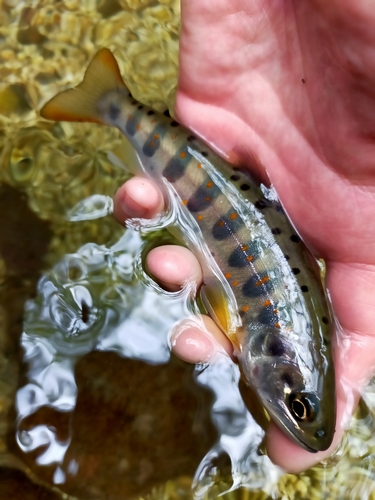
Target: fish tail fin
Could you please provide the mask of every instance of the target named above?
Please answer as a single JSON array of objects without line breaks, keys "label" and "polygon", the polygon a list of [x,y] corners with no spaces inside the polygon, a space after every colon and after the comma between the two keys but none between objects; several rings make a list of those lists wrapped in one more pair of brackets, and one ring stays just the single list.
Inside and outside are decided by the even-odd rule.
[{"label": "fish tail fin", "polygon": [[58,94],[45,104],[40,111],[40,115],[45,119],[57,121],[91,122],[98,123],[103,123],[103,119],[97,109],[97,105],[101,98],[106,92],[120,89],[127,90],[122,78],[118,64],[110,49],[102,48],[94,57],[87,69],[82,83],[75,88],[69,89]]}]

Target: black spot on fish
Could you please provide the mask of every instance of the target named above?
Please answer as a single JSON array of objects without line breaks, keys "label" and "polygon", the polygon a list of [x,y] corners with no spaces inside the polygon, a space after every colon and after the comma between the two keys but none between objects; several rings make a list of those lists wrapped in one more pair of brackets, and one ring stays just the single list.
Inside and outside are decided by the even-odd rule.
[{"label": "black spot on fish", "polygon": [[282,206],[280,205],[282,204],[277,204],[276,206],[275,204],[276,211],[282,214],[285,214],[285,212]]},{"label": "black spot on fish", "polygon": [[192,142],[196,140],[197,139],[196,136],[192,135],[190,135],[187,137],[187,141],[190,142]]},{"label": "black spot on fish", "polygon": [[229,178],[233,181],[238,181],[240,178],[240,176],[235,174],[233,175]]},{"label": "black spot on fish", "polygon": [[[270,305],[262,308],[262,309],[258,316],[258,319],[260,323],[271,326],[275,326],[278,321],[278,317],[276,313],[274,312],[275,310],[274,305]],[[268,349],[269,351],[269,346]]]},{"label": "black spot on fish", "polygon": [[247,184],[245,183],[241,185],[240,188],[242,191],[246,191],[250,190],[250,186]]},{"label": "black spot on fish", "polygon": [[115,121],[119,116],[121,112],[121,109],[117,106],[115,104],[111,104],[109,108],[109,116],[110,120]]},{"label": "black spot on fish", "polygon": [[131,103],[132,107],[133,106],[138,104],[138,101],[135,100],[134,99]]},{"label": "black spot on fish", "polygon": [[276,235],[280,235],[281,234],[281,230],[277,227],[272,229],[272,234]]},{"label": "black spot on fish", "polygon": [[322,321],[324,324],[328,324],[329,322],[328,318],[324,316],[322,317]]},{"label": "black spot on fish", "polygon": [[266,273],[260,273],[253,276],[248,280],[244,284],[242,289],[243,293],[246,297],[252,297],[250,298],[258,297],[264,295],[269,295],[273,290],[273,286],[271,281]]},{"label": "black spot on fish", "polygon": [[140,110],[141,110],[145,107],[143,105],[139,105],[138,108]]},{"label": "black spot on fish", "polygon": [[204,151],[201,151],[201,155],[204,157],[208,157],[208,152]]},{"label": "black spot on fish", "polygon": [[268,205],[266,201],[262,199],[260,200],[259,200],[254,204],[257,209],[262,210],[268,207]]},{"label": "black spot on fish", "polygon": [[186,163],[179,158],[177,157],[173,157],[168,163],[164,170],[163,170],[162,174],[169,182],[173,183],[180,179],[184,175]]},{"label": "black spot on fish", "polygon": [[239,230],[243,223],[242,219],[239,217],[234,218],[236,219],[231,219],[227,216],[223,216],[222,218],[217,221],[214,225],[212,229],[212,234],[215,239],[221,241],[232,235]]},{"label": "black spot on fish", "polygon": [[286,254],[284,254],[284,256],[286,260],[290,260],[290,256]]},{"label": "black spot on fish", "polygon": [[300,238],[296,235],[292,235],[291,237],[290,235],[290,240],[293,242],[297,243],[300,242]]},{"label": "black spot on fish", "polygon": [[147,113],[148,116],[151,116],[155,114],[156,113],[152,110],[149,110]]},{"label": "black spot on fish", "polygon": [[169,118],[171,117],[169,110],[167,110],[169,109],[165,110],[163,114],[165,114],[163,115]]},{"label": "black spot on fish", "polygon": [[307,291],[308,293],[309,288],[308,290],[308,286],[304,285],[302,285],[301,288],[302,292],[306,293]]},{"label": "black spot on fish", "polygon": [[129,92],[128,91],[128,96],[129,98],[133,98],[132,94]]},{"label": "black spot on fish", "polygon": [[300,269],[298,268],[292,268],[292,271],[294,275],[298,275],[300,273]]},{"label": "black spot on fish", "polygon": [[178,127],[179,125],[179,123],[175,121],[173,121],[169,124],[173,127]]}]

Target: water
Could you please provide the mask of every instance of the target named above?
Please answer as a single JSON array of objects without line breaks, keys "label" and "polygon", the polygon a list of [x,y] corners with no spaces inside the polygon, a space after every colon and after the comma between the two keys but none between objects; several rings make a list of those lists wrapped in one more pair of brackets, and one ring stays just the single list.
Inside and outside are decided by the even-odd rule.
[{"label": "water", "polygon": [[[0,348],[0,498],[71,498],[86,499],[159,498],[217,498],[220,492],[232,490],[223,498],[240,499],[360,499],[375,498],[374,451],[375,406],[373,382],[368,386],[350,428],[333,458],[298,476],[286,475],[270,463],[263,446],[264,432],[255,407],[252,414],[245,407],[238,388],[239,370],[221,353],[212,365],[193,367],[172,357],[169,348],[169,336],[175,322],[197,310],[186,290],[176,294],[166,294],[143,272],[140,264],[149,248],[158,242],[171,242],[171,236],[163,232],[155,234],[153,225],[139,233],[139,222],[126,232],[110,218],[112,193],[128,176],[114,156],[122,141],[117,131],[89,124],[44,124],[36,113],[42,103],[61,89],[78,83],[88,62],[97,49],[106,45],[115,50],[134,97],[159,109],[172,102],[176,83],[179,18],[178,1],[103,1],[23,2],[7,0],[0,6],[0,182],[0,273],[1,279]],[[162,226],[169,222],[168,215],[159,222]]]}]

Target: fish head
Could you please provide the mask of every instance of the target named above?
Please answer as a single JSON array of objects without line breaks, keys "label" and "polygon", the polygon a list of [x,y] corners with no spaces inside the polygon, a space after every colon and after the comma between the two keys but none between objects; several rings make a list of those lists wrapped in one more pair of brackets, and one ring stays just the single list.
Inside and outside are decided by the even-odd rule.
[{"label": "fish head", "polygon": [[279,330],[270,328],[249,335],[249,339],[239,356],[241,370],[247,384],[254,389],[273,421],[290,437],[298,444],[309,452],[323,451],[329,447],[332,441],[335,428],[335,398],[333,366],[328,361],[323,352],[318,352],[311,341],[305,340],[299,343],[291,339],[290,335],[284,334]]}]

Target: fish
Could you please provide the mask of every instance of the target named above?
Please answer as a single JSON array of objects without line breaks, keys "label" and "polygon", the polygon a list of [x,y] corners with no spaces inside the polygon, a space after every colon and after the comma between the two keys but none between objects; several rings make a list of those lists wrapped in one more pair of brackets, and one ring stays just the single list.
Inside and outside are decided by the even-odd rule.
[{"label": "fish", "polygon": [[[245,168],[222,157],[195,133],[185,128],[167,112],[159,113],[134,99],[124,82],[117,61],[109,49],[103,48],[95,56],[87,68],[83,81],[75,88],[63,91],[47,102],[39,112],[44,119],[59,121],[91,122],[116,127],[125,135],[136,152],[145,175],[157,181],[180,216],[180,224],[188,223],[194,236],[189,243],[203,267],[203,283],[199,292],[206,310],[231,341],[244,382],[257,396],[270,417],[282,431],[301,447],[310,452],[326,450],[332,443],[336,419],[335,379],[331,345],[331,338],[334,322],[329,301],[317,262],[297,233],[284,210],[273,188],[264,185],[250,172],[251,164]],[[187,233],[182,226],[181,233]]]}]

